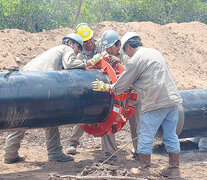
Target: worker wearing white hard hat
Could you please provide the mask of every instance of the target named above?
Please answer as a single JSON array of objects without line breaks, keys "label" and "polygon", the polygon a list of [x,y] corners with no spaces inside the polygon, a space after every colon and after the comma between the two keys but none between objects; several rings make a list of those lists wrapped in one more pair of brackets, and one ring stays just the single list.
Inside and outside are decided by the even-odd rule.
[{"label": "worker wearing white hard hat", "polygon": [[177,89],[166,62],[163,56],[158,50],[151,48],[146,48],[142,46],[141,39],[136,32],[127,32],[123,37],[121,41],[123,51],[130,57],[125,70],[118,79],[117,82],[111,85],[98,80],[94,81],[92,84],[94,91],[114,91],[115,94],[118,95],[127,89],[132,84],[135,91],[139,93],[141,101],[141,115],[138,127],[138,137],[139,135],[137,153],[139,154],[140,166],[141,164],[140,170],[136,168],[132,169],[132,173],[144,176],[149,176],[150,174],[149,168],[151,163],[151,157],[154,139],[156,133],[161,125],[163,132],[162,140],[169,155],[169,168],[163,169],[161,174],[166,177],[178,177],[180,173],[179,168],[179,160],[180,146],[176,130],[178,119],[178,105],[183,101]]}]

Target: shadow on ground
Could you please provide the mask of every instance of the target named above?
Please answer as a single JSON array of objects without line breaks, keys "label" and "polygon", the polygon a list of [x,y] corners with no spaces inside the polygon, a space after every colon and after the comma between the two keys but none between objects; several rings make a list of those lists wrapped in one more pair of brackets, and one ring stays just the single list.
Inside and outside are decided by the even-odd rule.
[{"label": "shadow on ground", "polygon": [[[191,141],[187,140],[185,141],[181,141],[180,143],[181,151],[197,150],[198,150],[198,144],[195,143]],[[164,143],[160,143],[162,144],[158,144],[153,147],[153,153],[158,154],[163,154],[167,153],[165,149]]]}]

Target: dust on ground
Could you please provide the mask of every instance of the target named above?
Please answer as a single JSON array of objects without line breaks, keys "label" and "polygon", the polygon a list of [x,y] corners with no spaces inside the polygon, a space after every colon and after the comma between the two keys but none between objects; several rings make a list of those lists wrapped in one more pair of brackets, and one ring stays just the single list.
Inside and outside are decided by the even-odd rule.
[{"label": "dust on ground", "polygon": [[[43,129],[36,129],[27,131],[24,139],[21,144],[19,155],[25,157],[25,161],[20,163],[7,165],[3,163],[3,157],[4,153],[3,149],[5,140],[9,132],[1,132],[0,147],[0,180],[7,180],[11,179],[20,180],[36,179],[41,180],[51,178],[56,175],[56,179],[72,179],[72,177],[84,177],[93,177],[99,179],[103,176],[108,176],[104,179],[112,179],[112,176],[117,177],[134,178],[130,173],[130,169],[134,167],[139,167],[139,162],[132,159],[132,144],[124,148],[117,153],[118,161],[112,164],[104,165],[99,162],[104,153],[101,149],[101,138],[95,137],[85,133],[81,140],[80,145],[78,148],[78,154],[74,156],[75,161],[62,163],[50,162],[47,161],[47,153],[45,145],[45,137]],[[108,29],[113,29],[118,32],[121,36],[128,31],[136,31],[140,36],[145,47],[152,47],[160,50],[165,57],[177,86],[179,90],[186,89],[207,89],[207,29],[207,25],[197,22],[161,25],[155,24],[151,22],[132,22],[128,23],[110,22],[103,22],[93,26],[96,38],[100,38],[103,32]],[[15,65],[21,68],[31,59],[46,50],[61,43],[62,38],[74,30],[61,27],[58,29],[36,33],[31,33],[16,29],[6,29],[0,31],[0,67]],[[181,160],[180,164],[181,168],[181,179],[191,180],[198,179],[207,179],[206,171],[207,167],[207,152],[199,152],[197,145],[185,140],[181,140]],[[148,179],[160,180],[165,179],[159,175],[160,170],[168,165],[168,158],[163,146],[160,141],[155,140],[154,151],[152,155],[152,165],[151,170],[152,174]],[[131,141],[129,127],[128,123],[124,128],[116,134],[116,139],[118,148],[122,148],[126,144]],[[72,130],[72,126],[60,126],[61,140],[65,151]]]}]

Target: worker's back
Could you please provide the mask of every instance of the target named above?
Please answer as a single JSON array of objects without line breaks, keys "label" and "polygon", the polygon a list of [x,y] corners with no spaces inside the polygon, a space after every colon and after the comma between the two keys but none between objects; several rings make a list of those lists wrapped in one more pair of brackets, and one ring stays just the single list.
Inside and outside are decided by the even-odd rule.
[{"label": "worker's back", "polygon": [[59,70],[63,69],[62,60],[63,55],[70,51],[73,51],[71,47],[64,45],[58,45],[44,52],[36,57],[30,61],[23,67],[23,71],[48,71]]}]

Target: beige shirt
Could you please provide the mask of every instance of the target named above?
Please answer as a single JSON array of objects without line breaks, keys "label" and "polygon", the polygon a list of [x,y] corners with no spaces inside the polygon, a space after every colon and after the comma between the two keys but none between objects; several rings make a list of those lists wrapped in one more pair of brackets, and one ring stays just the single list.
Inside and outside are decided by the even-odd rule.
[{"label": "beige shirt", "polygon": [[[119,51],[119,55],[117,56],[120,60],[121,64],[125,67],[126,67],[126,65],[129,59],[130,59],[129,56],[128,56],[124,53],[121,51]],[[111,56],[105,51],[104,50],[101,54],[103,55],[101,56],[107,57]]]},{"label": "beige shirt", "polygon": [[140,47],[136,49],[135,53],[128,62],[125,71],[121,75],[117,81],[117,82],[112,85],[112,90],[118,95],[128,88],[131,84],[134,86],[134,90],[137,91],[140,96],[142,107],[141,112],[143,113],[161,108],[175,106],[182,102],[182,99],[177,89],[166,62],[164,58],[160,52],[152,48],[148,48]]},{"label": "beige shirt", "polygon": [[93,58],[93,56],[97,54],[102,52],[101,40],[99,38],[98,40],[94,40],[95,42],[95,50],[93,52],[87,51],[84,47],[82,52],[78,54],[78,58],[81,59],[89,60]]},{"label": "beige shirt", "polygon": [[36,57],[30,61],[23,67],[23,71],[49,71],[67,69],[79,68],[83,68],[85,69],[87,65],[85,60],[82,60],[78,59],[73,49],[70,47],[66,45],[58,45],[44,52]]}]

